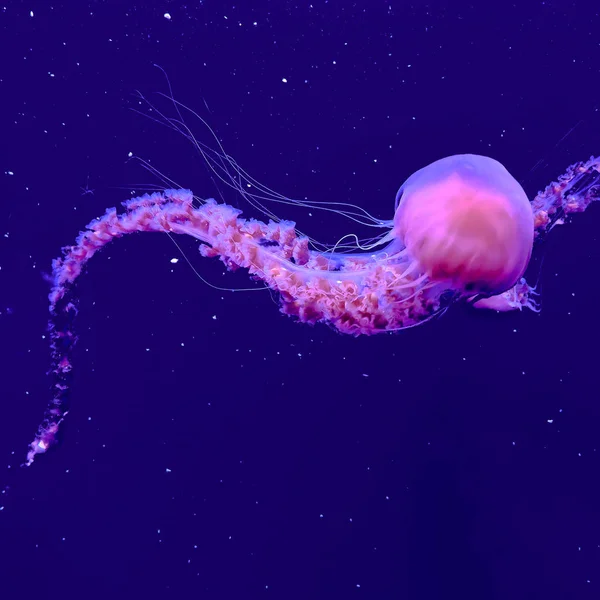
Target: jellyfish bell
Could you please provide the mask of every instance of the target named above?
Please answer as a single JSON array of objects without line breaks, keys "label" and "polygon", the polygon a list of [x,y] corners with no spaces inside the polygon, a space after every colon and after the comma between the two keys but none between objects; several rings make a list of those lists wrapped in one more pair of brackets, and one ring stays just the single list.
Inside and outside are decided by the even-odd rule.
[{"label": "jellyfish bell", "polygon": [[484,156],[465,154],[447,157],[434,162],[411,175],[400,188],[396,197],[396,209],[393,222],[393,235],[399,239],[422,271],[433,281],[445,282],[463,297],[499,295],[511,288],[522,278],[531,256],[534,234],[534,220],[531,205],[522,187],[499,161]]}]

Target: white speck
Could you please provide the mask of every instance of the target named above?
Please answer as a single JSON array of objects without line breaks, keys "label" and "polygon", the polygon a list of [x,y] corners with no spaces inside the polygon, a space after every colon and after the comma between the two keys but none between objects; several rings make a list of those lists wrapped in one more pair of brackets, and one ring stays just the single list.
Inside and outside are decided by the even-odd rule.
[{"label": "white speck", "polygon": [[551,424],[553,423],[553,419],[549,419],[546,421],[550,424]]},{"label": "white speck", "polygon": [[32,11],[30,11],[30,17],[33,17],[34,16],[34,12]]},{"label": "white speck", "polygon": [[283,83],[287,83],[288,81],[286,78],[282,78],[282,81]]},{"label": "white speck", "polygon": [[214,314],[212,317],[213,320],[216,320],[217,318],[216,314],[215,316]]},{"label": "white speck", "polygon": [[173,258],[170,260],[171,264],[175,264],[179,262],[179,259],[177,258]]},{"label": "white speck", "polygon": [[166,13],[163,15],[165,19],[170,20],[171,20],[171,15],[168,13]]},{"label": "white speck", "polygon": [[369,375],[365,373],[363,373],[362,376],[365,377],[369,377]]},{"label": "white speck", "polygon": [[166,473],[170,473],[172,472],[171,469],[167,468],[166,469]]}]

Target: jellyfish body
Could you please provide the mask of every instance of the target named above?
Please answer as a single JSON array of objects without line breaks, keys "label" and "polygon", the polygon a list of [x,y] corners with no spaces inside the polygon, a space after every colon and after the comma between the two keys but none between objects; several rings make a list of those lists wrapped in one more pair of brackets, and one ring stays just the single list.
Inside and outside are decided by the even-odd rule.
[{"label": "jellyfish body", "polygon": [[311,250],[308,238],[297,233],[294,223],[242,219],[239,210],[213,200],[201,201],[188,190],[172,189],[123,201],[124,212],[112,208],[81,232],[74,245],[63,248],[63,256],[53,261],[49,327],[55,392],[30,448],[26,465],[53,445],[66,412],[66,404],[71,368],[70,355],[76,339],[70,325],[76,313],[74,285],[89,259],[113,239],[135,232],[160,232],[189,235],[199,240],[202,256],[220,258],[229,269],[244,268],[281,296],[281,311],[305,323],[327,323],[341,333],[355,335],[396,331],[424,323],[447,310],[449,300],[485,296],[473,305],[500,311],[533,307],[532,290],[522,276],[530,257],[534,235],[549,230],[571,212],[580,212],[600,196],[600,158],[573,165],[529,204],[521,187],[497,161],[482,156],[459,155],[437,161],[408,178],[397,194],[395,217],[382,241],[388,246],[376,252],[349,254]]},{"label": "jellyfish body", "polygon": [[431,280],[446,282],[448,286],[463,295],[482,294],[488,296],[500,294],[513,287],[524,273],[531,255],[533,243],[533,214],[531,205],[522,187],[499,162],[489,157],[467,154],[443,158],[418,171],[406,180],[396,196],[396,210],[394,218],[394,231],[414,259]]}]

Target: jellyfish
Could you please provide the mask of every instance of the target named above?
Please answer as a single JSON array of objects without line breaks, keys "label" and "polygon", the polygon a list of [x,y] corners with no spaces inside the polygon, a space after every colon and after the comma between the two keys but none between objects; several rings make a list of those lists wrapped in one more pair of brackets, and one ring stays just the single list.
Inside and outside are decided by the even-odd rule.
[{"label": "jellyfish", "polygon": [[[87,225],[72,245],[64,247],[62,256],[53,261],[50,298],[50,338],[55,392],[28,452],[26,465],[31,465],[38,454],[46,452],[55,442],[61,424],[67,413],[66,398],[71,368],[70,354],[76,339],[71,323],[77,312],[74,285],[90,258],[111,241],[136,232],[159,232],[192,236],[198,240],[201,256],[219,258],[231,271],[241,268],[279,294],[281,312],[307,324],[325,323],[341,334],[356,336],[401,331],[427,322],[447,311],[454,304],[465,301],[474,307],[499,311],[537,309],[536,291],[523,277],[531,256],[534,242],[573,212],[580,212],[600,196],[600,159],[592,157],[587,162],[576,163],[530,202],[521,186],[497,159],[467,153],[443,158],[417,171],[406,180],[397,193],[393,220],[375,223],[385,232],[363,251],[348,252],[337,247],[320,250],[289,221],[244,219],[238,209],[212,199],[202,200],[186,189],[167,189],[124,201],[122,213],[113,207]],[[251,180],[228,155],[220,154],[221,164],[235,165],[237,176]],[[361,213],[338,209],[340,213],[356,217]],[[252,197],[260,205],[261,195]]]}]

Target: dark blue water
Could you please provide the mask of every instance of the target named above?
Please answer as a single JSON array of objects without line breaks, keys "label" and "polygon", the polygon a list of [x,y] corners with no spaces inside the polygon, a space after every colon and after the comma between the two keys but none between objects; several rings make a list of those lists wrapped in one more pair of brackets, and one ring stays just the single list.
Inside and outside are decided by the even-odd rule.
[{"label": "dark blue water", "polygon": [[[442,600],[586,599],[600,597],[600,416],[598,384],[598,282],[600,210],[596,205],[552,233],[536,250],[528,276],[534,282],[541,270],[542,313],[485,314],[454,306],[442,319],[400,334],[356,339],[298,323],[280,314],[269,292],[221,292],[202,282],[167,235],[137,235],[119,240],[93,259],[78,286],[80,300],[70,412],[58,446],[27,469],[19,468],[48,400],[47,274],[52,260],[93,217],[159,181],[128,154],[139,156],[195,194],[227,201],[255,217],[262,216],[213,176],[185,138],[129,109],[142,109],[136,90],[176,117],[173,107],[156,93],[169,93],[165,70],[176,98],[208,121],[231,156],[258,180],[286,197],[357,203],[382,219],[392,219],[395,191],[410,173],[443,156],[459,153],[488,154],[505,164],[531,198],[575,161],[600,153],[598,17],[589,3],[427,3],[264,0],[236,5],[207,0],[187,3],[62,3],[37,7],[12,2],[0,9],[0,114],[2,198],[0,205],[0,320],[3,433],[0,438],[0,506],[0,592],[1,598],[126,598]],[[374,232],[333,214],[275,204],[271,209],[320,241],[332,243],[348,232],[367,238]],[[227,273],[220,262],[201,258],[192,239],[176,240],[200,276],[218,287],[257,287],[243,272]],[[192,116],[188,123],[203,142],[211,138]]]}]

